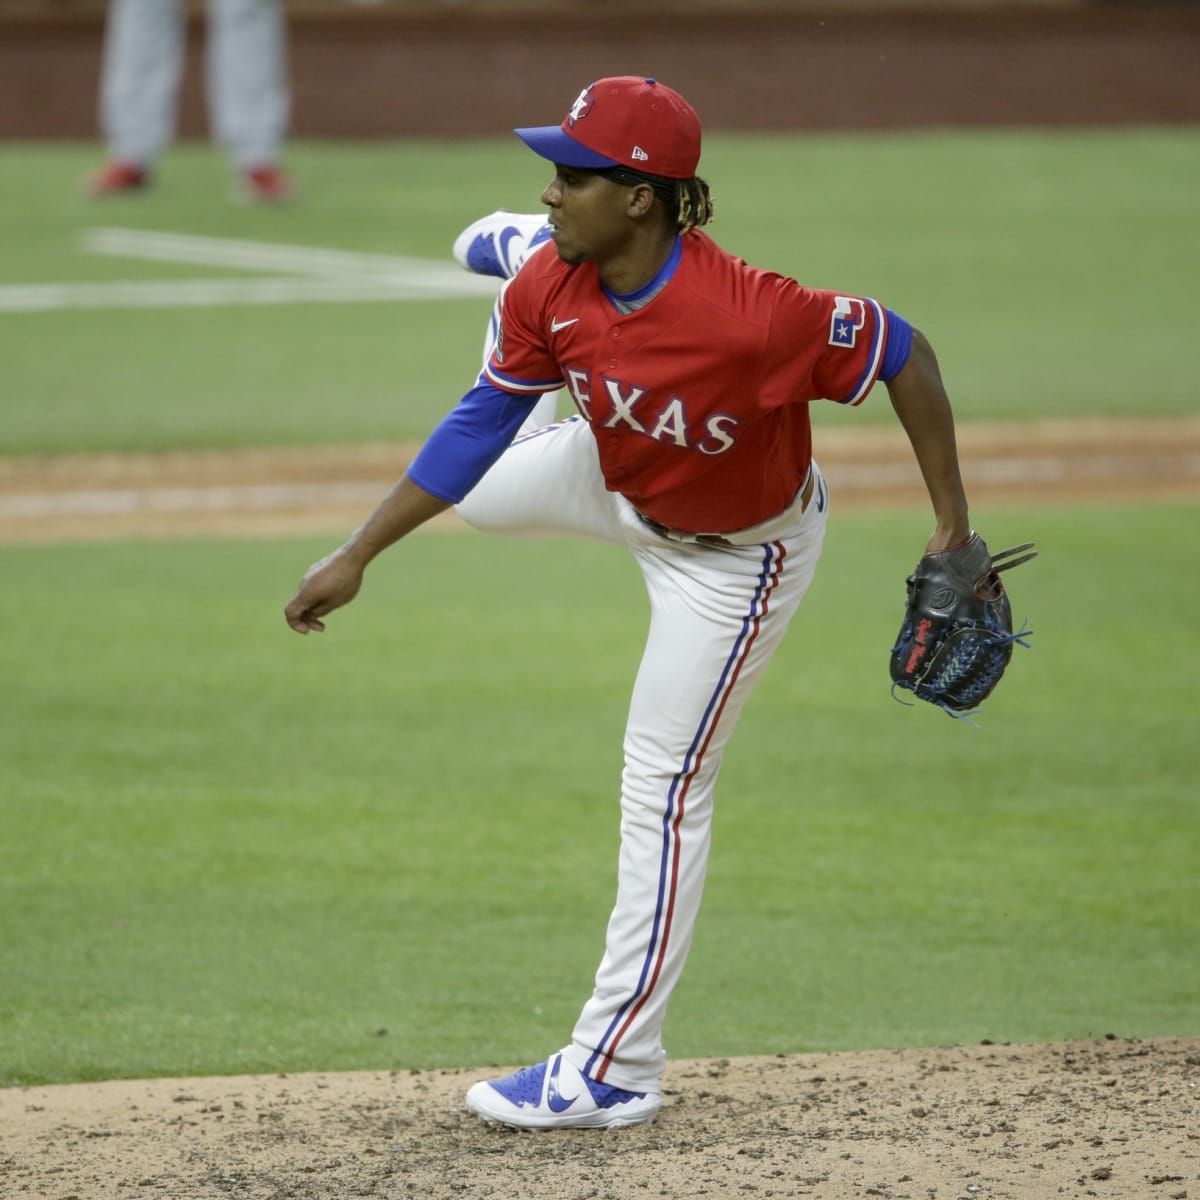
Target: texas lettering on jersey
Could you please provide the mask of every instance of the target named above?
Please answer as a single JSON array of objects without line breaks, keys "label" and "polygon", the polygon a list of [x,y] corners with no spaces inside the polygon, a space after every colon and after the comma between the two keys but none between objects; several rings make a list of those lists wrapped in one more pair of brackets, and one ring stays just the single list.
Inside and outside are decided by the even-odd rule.
[{"label": "texas lettering on jersey", "polygon": [[747,528],[783,511],[803,484],[812,458],[808,403],[819,398],[857,405],[877,379],[887,335],[886,312],[873,300],[806,288],[790,278],[751,267],[718,247],[702,230],[684,234],[678,263],[667,285],[644,307],[623,315],[604,292],[594,264],[565,265],[549,247],[532,257],[500,294],[501,340],[484,373],[498,388],[519,394],[542,393],[565,385],[581,415],[590,423],[606,483],[648,517],[675,528],[718,533]]},{"label": "texas lettering on jersey", "polygon": [[709,455],[724,453],[736,444],[735,430],[741,421],[730,413],[709,414],[702,423],[693,423],[689,417],[685,399],[673,393],[660,408],[648,391],[609,375],[601,376],[600,383],[604,394],[594,418],[592,396],[593,382],[589,373],[583,369],[567,366],[564,371],[565,383],[581,414],[598,430],[626,430],[662,442]]}]

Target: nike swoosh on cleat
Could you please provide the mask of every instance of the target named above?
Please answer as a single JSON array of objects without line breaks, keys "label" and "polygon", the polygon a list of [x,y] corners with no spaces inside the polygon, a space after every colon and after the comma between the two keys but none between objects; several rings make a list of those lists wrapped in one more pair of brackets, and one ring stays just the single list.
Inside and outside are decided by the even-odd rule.
[{"label": "nike swoosh on cleat", "polygon": [[562,1059],[561,1053],[555,1059],[550,1072],[547,1090],[547,1104],[551,1111],[556,1114],[568,1111],[579,1097],[575,1096],[566,1101],[560,1094],[558,1088],[559,1075]]},{"label": "nike swoosh on cleat", "polygon": [[552,317],[551,326],[551,332],[557,332],[578,322],[580,318],[574,318],[562,321]]},{"label": "nike swoosh on cleat", "polygon": [[508,250],[509,244],[519,231],[514,226],[507,226],[500,234],[498,249],[502,265],[510,276],[514,271],[509,256]]}]

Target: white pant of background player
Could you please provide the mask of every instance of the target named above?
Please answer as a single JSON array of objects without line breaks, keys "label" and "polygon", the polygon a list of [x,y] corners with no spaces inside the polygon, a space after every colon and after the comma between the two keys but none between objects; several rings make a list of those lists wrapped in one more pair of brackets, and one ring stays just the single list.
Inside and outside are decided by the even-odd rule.
[{"label": "white pant of background player", "polygon": [[633,691],[624,742],[618,892],[593,993],[583,1010],[565,1055],[575,1067],[601,1082],[635,1091],[657,1092],[666,1059],[661,1036],[669,996],[684,967],[701,898],[709,849],[714,787],[723,753],[746,700],[778,646],[812,578],[820,554],[828,511],[827,490],[817,468],[808,507],[798,501],[777,518],[732,537],[736,547],[674,541],[647,526],[624,498],[605,489],[592,430],[578,416],[518,438],[458,508],[462,518],[479,529],[513,535],[581,535],[627,547],[641,568],[651,604],[650,629]]},{"label": "white pant of background player", "polygon": [[[243,169],[278,161],[289,114],[284,18],[280,0],[208,0],[205,66],[210,123],[215,140],[228,149],[236,166]],[[114,159],[150,166],[174,138],[185,49],[185,5],[183,0],[112,0],[106,28],[100,99],[101,128]]]}]

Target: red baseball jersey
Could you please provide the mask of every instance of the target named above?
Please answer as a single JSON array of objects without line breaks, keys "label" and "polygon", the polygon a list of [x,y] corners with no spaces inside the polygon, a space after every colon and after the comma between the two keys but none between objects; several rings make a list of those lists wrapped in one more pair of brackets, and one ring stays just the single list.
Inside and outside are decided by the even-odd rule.
[{"label": "red baseball jersey", "polygon": [[673,529],[717,533],[741,530],[776,515],[791,503],[807,475],[812,454],[808,402],[825,397],[846,404],[859,404],[877,379],[887,337],[887,311],[873,300],[807,288],[790,278],[750,266],[720,248],[701,230],[684,234],[678,263],[664,288],[645,306],[623,315],[603,289],[595,263],[564,264],[550,246],[532,256],[502,292],[500,335],[484,374],[497,387],[516,394],[551,391],[565,385],[595,436],[606,487],[622,494],[644,515]]}]

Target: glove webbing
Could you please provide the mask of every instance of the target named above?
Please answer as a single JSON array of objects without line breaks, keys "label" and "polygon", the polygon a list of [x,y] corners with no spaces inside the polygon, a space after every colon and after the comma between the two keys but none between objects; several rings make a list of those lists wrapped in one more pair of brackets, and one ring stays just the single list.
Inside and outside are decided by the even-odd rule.
[{"label": "glove webbing", "polygon": [[[999,572],[1022,564],[1038,556],[1038,552],[1033,549],[1035,543],[1027,542],[1000,552],[992,557],[992,570]],[[1013,559],[1013,555],[1022,555]],[[1027,551],[1030,553],[1021,553]]]}]

